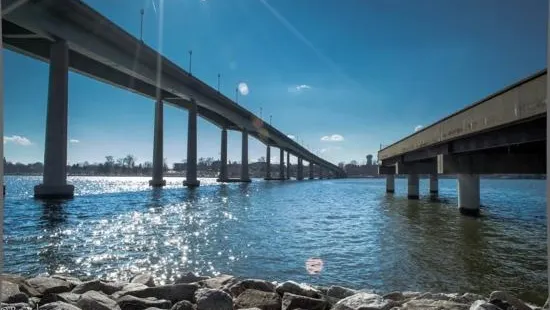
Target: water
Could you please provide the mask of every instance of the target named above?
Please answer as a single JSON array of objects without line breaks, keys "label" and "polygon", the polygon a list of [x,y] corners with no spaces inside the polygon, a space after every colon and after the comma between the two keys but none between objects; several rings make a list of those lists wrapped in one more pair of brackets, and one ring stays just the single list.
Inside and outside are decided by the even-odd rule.
[{"label": "water", "polygon": [[[440,201],[432,202],[427,198],[416,201],[407,201],[405,179],[396,179],[396,195],[387,196],[383,179],[268,182],[257,180],[250,184],[218,185],[211,179],[203,179],[201,187],[195,190],[184,189],[180,178],[167,178],[167,188],[152,191],[148,186],[148,178],[72,177],[69,181],[76,186],[75,200],[58,203],[47,203],[32,199],[32,187],[40,181],[39,177],[7,177],[7,194],[5,206],[5,271],[27,275],[67,273],[82,277],[101,277],[113,279],[127,279],[137,272],[152,272],[160,282],[170,282],[179,274],[189,271],[212,275],[222,273],[273,280],[294,280],[326,285],[336,284],[357,288],[370,288],[382,291],[405,290],[488,293],[497,289],[508,289],[533,302],[543,303],[547,293],[545,180],[481,180],[482,218],[463,217],[457,212],[456,180],[440,180]],[[309,275],[304,264],[310,258],[322,258],[325,268],[317,275]],[[427,180],[421,180],[421,194],[427,195]]]}]

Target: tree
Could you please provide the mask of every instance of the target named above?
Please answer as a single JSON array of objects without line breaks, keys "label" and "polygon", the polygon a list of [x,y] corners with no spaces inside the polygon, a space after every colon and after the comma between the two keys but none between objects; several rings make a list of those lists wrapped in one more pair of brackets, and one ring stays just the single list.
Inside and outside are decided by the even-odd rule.
[{"label": "tree", "polygon": [[351,165],[356,166],[358,165],[356,164],[358,164],[356,160],[352,160],[350,163]]},{"label": "tree", "polygon": [[135,164],[136,159],[134,155],[128,154],[124,159],[124,161],[127,167],[130,168],[132,168],[136,165]]},{"label": "tree", "polygon": [[114,166],[115,160],[114,162],[114,157],[109,155],[110,156],[105,156],[106,161],[105,164],[106,166],[110,167]]},{"label": "tree", "polygon": [[262,163],[266,161],[265,157],[263,156],[259,158],[258,161],[258,162],[262,162]]}]

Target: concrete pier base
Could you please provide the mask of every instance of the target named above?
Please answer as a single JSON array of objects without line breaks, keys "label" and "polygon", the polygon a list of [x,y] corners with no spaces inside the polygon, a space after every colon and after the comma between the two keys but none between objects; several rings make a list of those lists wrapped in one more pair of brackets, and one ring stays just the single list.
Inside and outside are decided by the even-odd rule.
[{"label": "concrete pier base", "polygon": [[386,175],[386,193],[394,193],[395,191],[395,176],[393,175]]},{"label": "concrete pier base", "polygon": [[200,186],[200,182],[197,178],[197,106],[196,102],[192,97],[188,117],[188,126],[187,161],[187,170],[186,179],[183,183],[184,186],[192,188]]},{"label": "concrete pier base", "polygon": [[438,175],[436,174],[431,174],[430,177],[429,182],[429,186],[430,194],[433,195],[437,195],[438,193]]},{"label": "concrete pier base", "polygon": [[270,147],[268,144],[266,147],[266,160],[265,165],[266,173],[265,178],[266,180],[270,180],[271,178],[271,164],[270,151]]},{"label": "concrete pier base", "polygon": [[71,198],[74,196],[74,186],[67,184],[67,179],[66,168],[67,164],[68,98],[68,46],[66,41],[60,40],[51,44],[51,55],[49,71],[49,83],[46,121],[44,163],[43,183],[34,187],[34,198],[56,199]]},{"label": "concrete pier base", "polygon": [[419,199],[419,175],[417,174],[409,174],[408,177],[408,196],[407,194],[408,199]]},{"label": "concrete pier base", "polygon": [[220,169],[219,178],[216,180],[219,182],[223,182],[228,179],[227,174],[228,176],[227,163],[227,130],[224,128],[221,133],[221,142]]},{"label": "concrete pier base", "polygon": [[242,142],[241,163],[241,175],[240,182],[250,182],[248,162],[248,132],[246,128],[245,127],[242,131]]},{"label": "concrete pier base", "polygon": [[458,190],[458,203],[460,214],[475,216],[479,215],[480,199],[480,184],[479,175],[473,174],[457,174]]},{"label": "concrete pier base", "polygon": [[303,180],[303,162],[302,158],[298,158],[297,176],[297,180]]},{"label": "concrete pier base", "polygon": [[291,172],[290,171],[291,167],[290,162],[290,154],[287,150],[286,162],[287,166],[286,167],[286,178],[289,179],[290,179]]},{"label": "concrete pier base", "polygon": [[166,183],[163,179],[163,170],[164,166],[163,151],[163,104],[162,99],[157,99],[155,106],[154,136],[153,157],[153,173],[152,180],[149,181],[149,185],[153,187],[161,187],[166,185]]},{"label": "concrete pier base", "polygon": [[309,178],[310,180],[314,179],[314,164],[310,162],[309,167]]},{"label": "concrete pier base", "polygon": [[284,160],[284,151],[281,147],[280,149],[280,153],[279,174],[279,179],[286,179],[285,177]]}]

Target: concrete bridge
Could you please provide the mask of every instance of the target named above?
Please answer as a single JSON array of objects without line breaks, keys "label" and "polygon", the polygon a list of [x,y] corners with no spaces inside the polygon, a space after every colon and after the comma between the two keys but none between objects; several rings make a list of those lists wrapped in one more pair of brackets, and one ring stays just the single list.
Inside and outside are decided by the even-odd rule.
[{"label": "concrete bridge", "polygon": [[381,162],[379,173],[386,175],[386,192],[394,193],[394,179],[396,174],[408,176],[408,199],[419,199],[419,174],[430,174],[429,185],[431,195],[438,194],[438,174],[457,175],[458,183],[458,205],[461,212],[467,214],[478,214],[480,204],[480,188],[479,175],[488,174],[546,174],[546,92],[547,74],[544,70],[473,104],[380,150],[377,156]]},{"label": "concrete bridge", "polygon": [[[290,178],[289,160],[291,154],[298,158],[297,180],[304,179],[303,161],[309,161],[309,178],[326,176],[341,177],[345,175],[344,171],[335,165],[317,156],[272,126],[265,123],[252,113],[193,76],[79,0],[45,0],[39,1],[17,0],[2,0],[2,16],[3,44],[7,49],[50,63],[43,183],[35,187],[35,197],[41,198],[56,197],[73,197],[74,187],[66,181],[68,100],[68,69],[73,71],[156,100],[154,123],[153,176],[150,185],[157,187],[165,185],[162,174],[163,162],[163,105],[168,104],[189,110],[187,149],[187,172],[185,185],[189,187],[200,186],[197,177],[197,116],[201,116],[219,128],[221,132],[221,167],[218,181],[222,182],[235,181],[249,182],[248,163],[248,135],[252,136],[266,144],[266,179],[271,181],[270,150],[272,146],[280,149],[280,179]],[[240,179],[234,181],[227,178],[227,130],[242,131],[242,169]],[[287,171],[285,175],[285,151]]]}]

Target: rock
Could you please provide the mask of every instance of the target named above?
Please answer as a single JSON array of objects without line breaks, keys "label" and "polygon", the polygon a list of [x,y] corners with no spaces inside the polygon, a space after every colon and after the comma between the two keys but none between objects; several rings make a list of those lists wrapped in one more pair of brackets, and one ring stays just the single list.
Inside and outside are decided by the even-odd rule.
[{"label": "rock", "polygon": [[452,299],[458,298],[460,296],[459,295],[455,293],[451,294],[443,293],[434,293],[429,292],[421,294],[418,296],[414,298],[417,299],[436,300],[440,300],[449,301]]},{"label": "rock", "polygon": [[248,289],[252,289],[269,292],[275,292],[275,285],[272,283],[267,281],[254,279],[247,279],[238,282],[235,284],[229,287],[229,291],[234,297],[238,297],[241,293]]},{"label": "rock", "polygon": [[332,309],[335,310],[388,310],[397,305],[397,303],[391,300],[387,300],[376,294],[366,293],[362,292],[345,298],[336,303]]},{"label": "rock", "polygon": [[[108,295],[114,294],[116,292],[123,290],[123,288],[129,283],[123,282],[106,282],[100,281],[100,286],[99,290],[103,292]],[[147,287],[144,285],[139,287],[139,289],[142,289]]]},{"label": "rock", "polygon": [[5,310],[3,309],[10,310],[32,310],[31,306],[27,303],[0,303],[0,309]]},{"label": "rock", "polygon": [[40,295],[49,294],[61,293],[71,291],[72,285],[67,281],[55,278],[41,277],[31,278],[26,280],[26,282],[37,291]]},{"label": "rock", "polygon": [[312,298],[293,294],[289,293],[284,293],[282,300],[281,306],[281,310],[301,309],[300,308],[311,310],[323,310],[328,309],[329,305],[325,300]]},{"label": "rock", "polygon": [[281,309],[281,298],[277,293],[267,292],[251,289],[247,289],[236,298],[234,302],[236,309],[247,308],[251,308],[255,307],[264,310],[277,310]]},{"label": "rock", "polygon": [[476,301],[481,300],[486,301],[486,298],[483,296],[478,294],[470,293],[465,293],[465,294],[455,297],[450,298],[449,300],[455,302],[467,304],[471,304]]},{"label": "rock", "polygon": [[83,294],[82,294],[76,305],[80,308],[84,310],[121,310],[119,306],[115,301],[111,299],[106,295],[100,292],[96,291],[89,291]]},{"label": "rock", "polygon": [[474,302],[472,304],[469,309],[472,310],[502,310],[497,306],[491,303],[486,302],[485,300],[481,299],[482,300],[477,300]]},{"label": "rock", "polygon": [[38,305],[41,306],[46,304],[55,302],[60,301],[58,295],[59,294],[47,293],[49,294],[44,294],[40,300],[39,299]]},{"label": "rock", "polygon": [[501,291],[495,291],[490,294],[489,300],[494,304],[492,301],[495,300],[499,300],[504,301],[516,308],[518,310],[532,310],[532,308],[528,306],[522,301],[510,293],[509,292]]},{"label": "rock", "polygon": [[206,287],[208,288],[215,289],[221,289],[225,287],[229,287],[236,283],[237,279],[234,277],[230,275],[221,275],[219,276],[203,280],[200,283]]},{"label": "rock", "polygon": [[40,310],[79,310],[81,309],[73,305],[63,302],[57,301],[59,302],[54,302],[43,305],[38,308]]},{"label": "rock", "polygon": [[359,293],[355,290],[339,286],[330,286],[326,294],[328,296],[340,299],[344,299],[345,298],[353,295],[357,293]]},{"label": "rock", "polygon": [[450,301],[442,300],[415,299],[414,299],[407,302],[402,305],[401,309],[408,310],[468,310],[469,308],[468,304],[463,304]]},{"label": "rock", "polygon": [[195,294],[197,310],[233,310],[233,304],[232,297],[227,293],[221,290],[211,289],[199,289]]},{"label": "rock", "polygon": [[401,301],[405,299],[405,297],[403,293],[398,291],[394,291],[394,292],[389,293],[383,296],[384,299],[389,299],[395,301]]},{"label": "rock", "polygon": [[0,275],[0,280],[2,280],[10,282],[19,285],[19,289],[26,294],[31,297],[36,296],[40,296],[41,294],[35,289],[25,282],[25,278],[22,277],[17,275],[7,274],[4,274]]},{"label": "rock", "polygon": [[280,294],[280,295],[284,295],[284,293],[289,293],[297,295],[315,298],[320,298],[320,292],[312,287],[304,284],[300,284],[296,282],[292,281],[287,281],[278,285],[276,288],[276,292]]},{"label": "rock", "polygon": [[32,308],[34,309],[38,307],[39,306],[40,298],[36,297],[30,297],[28,302],[31,307]]},{"label": "rock", "polygon": [[171,310],[195,310],[195,309],[192,303],[186,300],[183,300],[178,302],[172,306]]},{"label": "rock", "polygon": [[81,296],[82,295],[71,292],[67,292],[63,293],[57,294],[57,299],[60,301],[74,305],[77,303]]},{"label": "rock", "polygon": [[405,291],[404,290],[403,295],[406,298],[404,299],[409,299],[418,297],[419,296],[423,294],[420,292],[409,291]]},{"label": "rock", "polygon": [[130,292],[143,290],[148,288],[147,286],[143,284],[133,283],[128,283],[122,287],[122,290],[117,291],[111,294],[112,298],[116,300],[117,299],[123,296],[128,294]]},{"label": "rock", "polygon": [[101,284],[100,280],[90,280],[92,281],[83,282],[77,285],[73,288],[71,292],[77,294],[82,294],[88,291],[94,290],[95,291],[100,291],[101,289]]},{"label": "rock", "polygon": [[[14,303],[17,301],[12,301],[13,297],[18,294],[21,293],[19,289],[19,285],[8,281],[2,280],[0,280],[0,302],[9,303]],[[25,301],[20,301],[23,302],[27,302]],[[27,300],[28,302],[28,297]]]},{"label": "rock", "polygon": [[149,287],[154,287],[155,285],[154,280],[152,276],[148,274],[139,274],[141,275],[137,275],[131,279],[130,283],[136,283],[145,285]]},{"label": "rock", "polygon": [[320,292],[322,293],[320,294],[327,295],[329,288],[330,287],[322,286],[314,286],[316,285],[312,286],[314,288]]},{"label": "rock", "polygon": [[209,277],[205,276],[199,276],[191,272],[177,278],[175,281],[176,284],[185,283],[192,283],[202,281],[209,279]]},{"label": "rock", "polygon": [[[178,301],[183,300],[193,301],[195,293],[198,288],[198,284],[175,284],[173,285],[166,285],[153,287],[149,287],[144,289],[129,291],[123,291],[123,295],[130,295],[143,298],[150,297],[156,297],[156,298],[169,300],[174,303]],[[114,293],[116,294],[120,292]]]},{"label": "rock", "polygon": [[126,295],[117,300],[117,304],[119,305],[122,310],[142,310],[150,307],[154,307],[162,309],[170,309],[172,303],[168,300],[154,300],[132,296],[130,295]]},{"label": "rock", "polygon": [[63,280],[71,284],[73,287],[83,282],[80,279],[66,275],[65,275],[56,274],[49,277],[53,278]]}]

